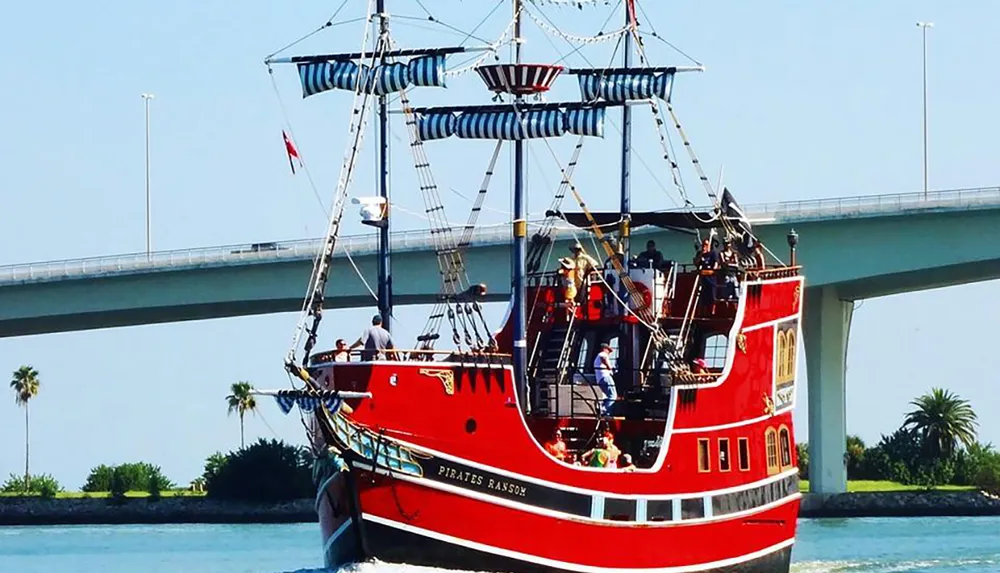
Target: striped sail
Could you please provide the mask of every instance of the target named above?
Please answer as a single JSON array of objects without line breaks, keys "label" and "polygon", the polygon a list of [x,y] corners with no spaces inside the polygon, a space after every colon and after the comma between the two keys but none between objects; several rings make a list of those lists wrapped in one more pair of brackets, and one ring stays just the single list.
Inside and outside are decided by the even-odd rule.
[{"label": "striped sail", "polygon": [[446,87],[445,64],[447,55],[435,54],[411,59],[408,63],[395,63],[375,66],[359,65],[352,61],[335,61],[298,63],[298,69],[302,88],[303,98],[332,89],[355,91],[360,87],[362,91],[379,95],[400,92],[412,86],[433,87]]},{"label": "striped sail", "polygon": [[580,74],[578,78],[582,101],[591,102],[601,99],[611,102],[622,102],[636,100],[648,99],[654,96],[666,101],[670,101],[674,71],[654,73],[638,72],[603,74],[599,72]]},{"label": "striped sail", "polygon": [[518,140],[559,137],[568,133],[583,136],[604,137],[605,107],[562,110],[558,109],[519,112],[511,111],[467,112],[458,114],[437,112],[426,112],[418,116],[418,134],[422,141],[442,139],[454,136],[463,139]]}]

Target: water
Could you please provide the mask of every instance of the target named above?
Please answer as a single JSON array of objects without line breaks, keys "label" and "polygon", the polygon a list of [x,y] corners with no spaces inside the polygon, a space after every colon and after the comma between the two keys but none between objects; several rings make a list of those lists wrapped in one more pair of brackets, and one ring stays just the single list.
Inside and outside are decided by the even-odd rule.
[{"label": "water", "polygon": [[[174,525],[140,526],[0,527],[0,573],[287,573],[320,573],[321,559],[318,527],[312,524],[288,525]],[[793,553],[794,573],[881,573],[926,572],[971,573],[1000,571],[1000,518],[910,518],[886,519],[800,520],[798,542]],[[428,573],[427,569],[376,564],[353,566],[348,573]]]}]

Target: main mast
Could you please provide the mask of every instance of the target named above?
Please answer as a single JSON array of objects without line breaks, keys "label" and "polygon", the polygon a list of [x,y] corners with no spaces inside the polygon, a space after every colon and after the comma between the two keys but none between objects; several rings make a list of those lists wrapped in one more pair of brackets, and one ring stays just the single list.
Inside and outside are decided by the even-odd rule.
[{"label": "main mast", "polygon": [[[388,148],[389,144],[388,133],[388,115],[387,94],[380,94],[378,98],[378,130],[379,152],[378,168],[379,172],[379,196],[384,200],[382,224],[379,229],[378,278],[378,306],[383,328],[391,331],[392,298],[391,267],[390,226],[389,167]],[[380,23],[379,38],[375,48],[381,50],[380,65],[385,66],[388,36],[388,15],[385,11],[385,0],[377,0],[376,8]]]},{"label": "main mast", "polygon": [[[630,230],[631,208],[630,188],[631,182],[630,172],[631,166],[631,139],[632,135],[631,114],[631,107],[625,104],[622,108],[622,135],[620,197],[620,210],[622,219],[620,233],[620,240],[626,263],[630,255]],[[630,30],[624,34],[624,66],[627,70],[632,67],[632,35]],[[634,3],[630,0],[625,0],[625,15],[626,27],[632,27]]]},{"label": "main mast", "polygon": [[[513,329],[513,367],[518,400],[522,409],[527,408],[527,392],[526,313],[525,262],[527,229],[524,199],[523,177],[524,163],[524,142],[519,138],[514,141],[514,178],[512,223],[513,229],[512,259]],[[521,64],[521,0],[512,0],[514,23],[513,33],[514,39],[514,64]],[[523,100],[522,95],[516,95],[515,100],[519,107]]]}]

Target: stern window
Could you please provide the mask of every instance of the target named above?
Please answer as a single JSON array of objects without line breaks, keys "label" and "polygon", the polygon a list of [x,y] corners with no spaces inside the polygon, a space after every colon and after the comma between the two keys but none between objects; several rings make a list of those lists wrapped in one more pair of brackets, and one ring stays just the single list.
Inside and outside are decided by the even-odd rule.
[{"label": "stern window", "polygon": [[779,472],[777,437],[777,431],[773,428],[768,428],[765,432],[766,455],[767,471],[768,475],[772,475]]},{"label": "stern window", "polygon": [[750,467],[749,458],[749,442],[748,438],[742,437],[738,439],[738,455],[739,471],[749,471]]},{"label": "stern window", "polygon": [[719,457],[720,471],[727,472],[731,470],[730,451],[730,442],[728,438],[719,438]]},{"label": "stern window", "polygon": [[711,468],[710,465],[709,439],[705,438],[698,439],[698,468],[699,472],[709,472]]},{"label": "stern window", "polygon": [[781,426],[779,433],[780,459],[781,468],[786,469],[792,466],[790,438],[790,430],[785,426]]}]

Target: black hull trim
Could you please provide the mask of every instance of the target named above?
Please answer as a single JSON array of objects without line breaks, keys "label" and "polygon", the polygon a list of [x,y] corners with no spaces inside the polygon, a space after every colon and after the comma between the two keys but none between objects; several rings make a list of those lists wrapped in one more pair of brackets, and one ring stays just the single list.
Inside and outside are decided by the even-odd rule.
[{"label": "black hull trim", "polygon": [[[455,570],[528,573],[580,573],[576,571],[543,565],[490,553],[438,540],[366,520],[364,524],[372,557],[388,563],[401,563]],[[792,547],[790,546],[747,562],[705,570],[704,573],[789,573]]]}]

